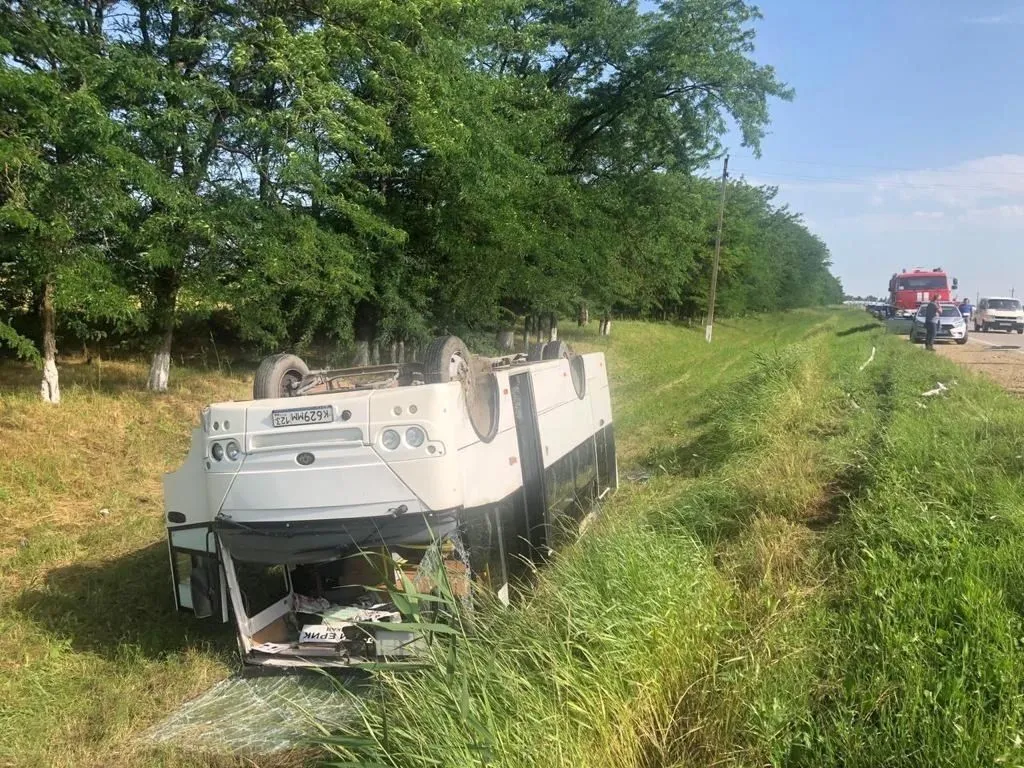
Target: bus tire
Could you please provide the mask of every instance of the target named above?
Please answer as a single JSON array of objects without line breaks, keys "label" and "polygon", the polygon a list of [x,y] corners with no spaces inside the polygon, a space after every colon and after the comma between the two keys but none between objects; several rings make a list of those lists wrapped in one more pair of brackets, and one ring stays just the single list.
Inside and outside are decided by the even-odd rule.
[{"label": "bus tire", "polygon": [[572,354],[571,350],[567,344],[561,340],[548,342],[544,346],[542,356],[544,360],[553,360],[561,358],[571,358]]},{"label": "bus tire", "polygon": [[543,358],[544,343],[535,343],[529,345],[527,357],[528,362],[534,362],[541,361]]},{"label": "bus tire", "polygon": [[434,338],[427,346],[424,356],[424,376],[426,383],[446,383],[450,381],[461,380],[467,381],[472,379],[471,355],[464,342],[456,336]]},{"label": "bus tire", "polygon": [[293,390],[309,373],[309,369],[302,359],[295,355],[286,353],[281,353],[265,357],[260,363],[255,374],[253,388],[253,399],[261,399],[287,397],[292,396]]},{"label": "bus tire", "polygon": [[497,431],[500,402],[497,380],[492,372],[483,370],[472,357],[463,341],[455,336],[435,338],[427,347],[424,358],[424,378],[427,383],[445,383],[458,380],[462,383],[468,415],[472,426],[482,441],[487,442],[493,439]]}]

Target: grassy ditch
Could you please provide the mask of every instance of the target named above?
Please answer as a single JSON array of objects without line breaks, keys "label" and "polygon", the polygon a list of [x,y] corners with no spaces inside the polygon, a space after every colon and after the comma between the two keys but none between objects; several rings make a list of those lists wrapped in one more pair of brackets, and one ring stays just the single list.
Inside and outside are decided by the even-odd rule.
[{"label": "grassy ditch", "polygon": [[[64,401],[58,409],[38,402],[38,372],[14,363],[0,367],[0,592],[0,766],[165,766],[172,768],[213,764],[211,757],[152,750],[138,743],[140,733],[238,667],[232,629],[175,615],[171,609],[160,495],[161,472],[177,467],[187,448],[190,428],[200,408],[210,401],[247,397],[252,381],[247,373],[175,366],[170,393],[157,397],[141,389],[147,366],[129,361],[87,365],[68,360],[61,368]],[[610,342],[597,339],[594,327],[572,338],[583,346],[606,347],[616,380],[614,394],[624,467],[636,467],[652,451],[693,439],[705,396],[728,386],[749,367],[751,351],[785,345],[828,319],[822,314],[796,313],[783,317],[722,323],[710,349],[700,331],[618,322]],[[260,767],[294,764],[292,756],[259,757]],[[220,758],[218,765],[253,765],[249,758]]]},{"label": "grassy ditch", "polygon": [[[840,426],[854,410],[836,379],[865,355],[862,344],[837,344],[837,333],[855,318],[844,316],[789,317],[785,322],[710,349],[697,335],[657,328],[667,338],[654,340],[655,355],[635,342],[619,350],[616,405],[629,477],[642,469],[646,480],[626,485],[591,533],[541,575],[539,589],[518,610],[486,612],[469,638],[432,673],[410,676],[381,673],[385,702],[364,707],[364,720],[327,745],[339,760],[391,765],[577,765],[658,766],[728,762],[756,765],[783,759],[810,717],[819,639],[827,618],[824,584],[834,569],[814,528],[834,501],[834,486],[857,446],[856,430]],[[656,419],[659,432],[627,428],[637,418],[645,428]]]},{"label": "grassy ditch", "polygon": [[[966,376],[923,352],[900,350],[885,361],[877,434],[865,464],[866,489],[827,538],[842,571],[831,591],[827,642],[822,645],[820,680],[804,742],[791,754],[793,766],[936,766],[1021,765],[1024,761],[1024,625],[1021,618],[1024,604],[1024,405],[978,377]],[[951,387],[946,396],[921,397],[939,381]]]},{"label": "grassy ditch", "polygon": [[[397,766],[670,766],[697,765],[864,766],[1021,764],[1024,577],[1021,505],[1024,407],[995,388],[847,313],[779,332],[784,344],[762,336],[747,349],[711,350],[682,340],[661,346],[665,368],[686,360],[681,379],[696,390],[681,397],[672,375],[653,377],[635,346],[619,348],[618,418],[640,428],[623,431],[634,481],[607,507],[601,524],[541,576],[539,590],[517,611],[489,613],[432,672],[411,677],[381,673],[383,699],[364,708],[364,719],[326,744],[338,761]],[[940,396],[924,397],[939,381],[949,388]]]},{"label": "grassy ditch", "polygon": [[[360,708],[364,718],[325,743],[330,760],[394,766],[634,766],[644,768],[690,765],[868,766],[1022,764],[1024,549],[1021,506],[1024,460],[1024,403],[869,324],[862,313],[800,312],[721,324],[710,347],[699,330],[622,322],[609,341],[590,332],[566,334],[581,348],[605,349],[609,358],[624,485],[592,531],[540,575],[538,589],[514,611],[486,610],[433,671],[415,675],[378,674],[381,694]],[[207,401],[247,396],[248,376],[176,368],[171,394],[156,397],[139,390],[145,366],[127,363],[64,367],[64,403],[57,409],[35,402],[36,374],[18,365],[0,369],[0,690],[0,766],[296,765],[298,755],[219,759],[139,746],[138,734],[237,667],[231,628],[178,618],[171,610],[160,510],[160,474],[182,460],[194,416]],[[940,380],[950,388],[936,397],[921,397]]]}]

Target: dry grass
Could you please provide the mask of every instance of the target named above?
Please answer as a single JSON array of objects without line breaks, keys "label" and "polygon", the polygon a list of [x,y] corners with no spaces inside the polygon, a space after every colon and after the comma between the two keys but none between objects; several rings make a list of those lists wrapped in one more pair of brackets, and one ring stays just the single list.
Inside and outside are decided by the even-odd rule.
[{"label": "dry grass", "polygon": [[184,369],[173,370],[171,392],[157,396],[143,390],[146,366],[134,363],[62,364],[63,403],[57,408],[37,400],[38,373],[27,366],[7,364],[0,369],[0,640],[0,703],[0,764],[37,766],[149,765],[165,763],[165,757],[144,751],[132,742],[137,732],[228,673],[232,664],[232,637],[220,628],[185,622],[170,611],[161,497],[161,473],[175,467],[187,449],[189,430],[201,407],[211,401],[246,397],[250,377]]}]

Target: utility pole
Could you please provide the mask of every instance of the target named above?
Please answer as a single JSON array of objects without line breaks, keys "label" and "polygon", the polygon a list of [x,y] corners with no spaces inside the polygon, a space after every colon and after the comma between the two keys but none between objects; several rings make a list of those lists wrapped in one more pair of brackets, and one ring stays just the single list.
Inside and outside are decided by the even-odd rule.
[{"label": "utility pole", "polygon": [[728,164],[728,154],[724,159],[721,186],[720,206],[713,264],[706,329],[706,341],[711,344],[712,338],[715,306],[722,234],[727,186]]}]

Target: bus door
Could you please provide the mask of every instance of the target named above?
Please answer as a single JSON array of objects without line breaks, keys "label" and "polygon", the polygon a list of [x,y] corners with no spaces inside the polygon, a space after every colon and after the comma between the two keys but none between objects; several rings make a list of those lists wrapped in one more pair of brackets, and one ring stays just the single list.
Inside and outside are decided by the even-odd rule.
[{"label": "bus door", "polygon": [[198,619],[217,615],[223,623],[227,621],[227,604],[224,581],[220,578],[222,570],[217,539],[210,524],[204,523],[192,525],[181,525],[168,528],[168,538],[175,602],[177,609],[184,612],[192,612]]},{"label": "bus door", "polygon": [[509,376],[510,389],[517,435],[520,467],[522,472],[526,531],[533,561],[543,560],[548,548],[547,520],[544,485],[544,469],[532,381],[529,372]]}]

